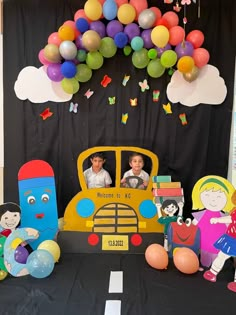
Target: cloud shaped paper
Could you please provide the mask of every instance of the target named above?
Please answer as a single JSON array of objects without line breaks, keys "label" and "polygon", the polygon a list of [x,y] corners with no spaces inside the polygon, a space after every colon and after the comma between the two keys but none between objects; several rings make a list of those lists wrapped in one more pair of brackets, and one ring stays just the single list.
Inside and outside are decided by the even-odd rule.
[{"label": "cloud shaped paper", "polygon": [[170,82],[167,87],[167,96],[169,100],[173,103],[179,102],[184,105],[190,107],[196,106],[201,103],[215,105],[219,105],[224,101],[227,94],[227,88],[225,84],[224,79],[221,77],[217,68],[208,64],[201,68],[198,78],[191,83],[186,81],[183,77],[182,73],[177,70],[173,74]]},{"label": "cloud shaped paper", "polygon": [[19,74],[14,86],[14,88],[16,95],[19,99],[24,100],[28,99],[33,103],[44,103],[49,101],[58,102],[64,102],[68,101],[72,98],[73,94],[67,94],[62,88],[60,82],[52,82],[48,77],[45,71],[46,71],[44,66],[38,68],[31,66],[23,68]]}]

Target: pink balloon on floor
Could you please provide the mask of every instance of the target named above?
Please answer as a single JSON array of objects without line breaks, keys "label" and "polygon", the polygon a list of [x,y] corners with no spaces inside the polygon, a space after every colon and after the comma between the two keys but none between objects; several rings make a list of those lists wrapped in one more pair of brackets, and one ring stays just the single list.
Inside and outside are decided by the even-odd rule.
[{"label": "pink balloon on floor", "polygon": [[155,243],[148,246],[145,252],[145,257],[148,264],[152,267],[159,270],[166,269],[168,265],[168,255],[164,247],[159,244],[155,244]]}]

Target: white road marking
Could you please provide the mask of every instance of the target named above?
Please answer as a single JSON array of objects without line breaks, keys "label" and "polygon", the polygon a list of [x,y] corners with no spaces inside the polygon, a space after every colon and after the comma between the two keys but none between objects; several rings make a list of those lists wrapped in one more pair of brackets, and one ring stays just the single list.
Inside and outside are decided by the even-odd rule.
[{"label": "white road marking", "polygon": [[106,303],[105,307],[105,311],[104,315],[120,315],[121,313],[121,301],[119,300],[107,300]]},{"label": "white road marking", "polygon": [[111,293],[123,293],[123,271],[111,271],[110,275],[109,290],[108,292]]}]

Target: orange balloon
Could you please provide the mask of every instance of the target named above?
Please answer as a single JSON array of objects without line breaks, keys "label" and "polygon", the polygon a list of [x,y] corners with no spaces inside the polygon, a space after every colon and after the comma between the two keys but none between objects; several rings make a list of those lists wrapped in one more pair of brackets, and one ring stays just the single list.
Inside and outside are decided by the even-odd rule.
[{"label": "orange balloon", "polygon": [[182,248],[178,248],[178,250],[174,251],[173,260],[175,267],[181,272],[185,274],[191,274],[196,273],[199,269],[199,261],[198,257],[194,251],[189,248],[183,247]]},{"label": "orange balloon", "polygon": [[148,264],[152,267],[159,270],[166,269],[168,265],[168,255],[164,247],[159,244],[155,244],[155,243],[148,246],[145,252],[145,258]]},{"label": "orange balloon", "polygon": [[194,64],[195,66],[194,59],[192,57],[188,56],[185,56],[181,57],[178,61],[177,65],[177,69],[182,73],[186,73],[191,72],[192,68],[193,70]]}]

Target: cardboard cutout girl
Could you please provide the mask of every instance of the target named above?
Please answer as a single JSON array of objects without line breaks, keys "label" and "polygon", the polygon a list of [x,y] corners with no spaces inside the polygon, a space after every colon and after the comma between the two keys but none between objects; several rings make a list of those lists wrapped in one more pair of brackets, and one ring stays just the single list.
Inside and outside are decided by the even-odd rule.
[{"label": "cardboard cutout girl", "polygon": [[229,181],[222,177],[212,175],[214,176],[206,176],[197,181],[193,188],[192,194],[193,206],[193,210],[201,210],[192,214],[194,218],[193,223],[198,226],[201,232],[200,247],[200,261],[202,266],[209,267],[218,254],[219,250],[214,247],[214,243],[218,240],[221,235],[225,233],[227,227],[226,223],[216,225],[211,223],[211,218],[220,218],[226,215],[221,211],[228,212],[233,208],[233,204],[231,200],[231,197],[235,189]]}]

